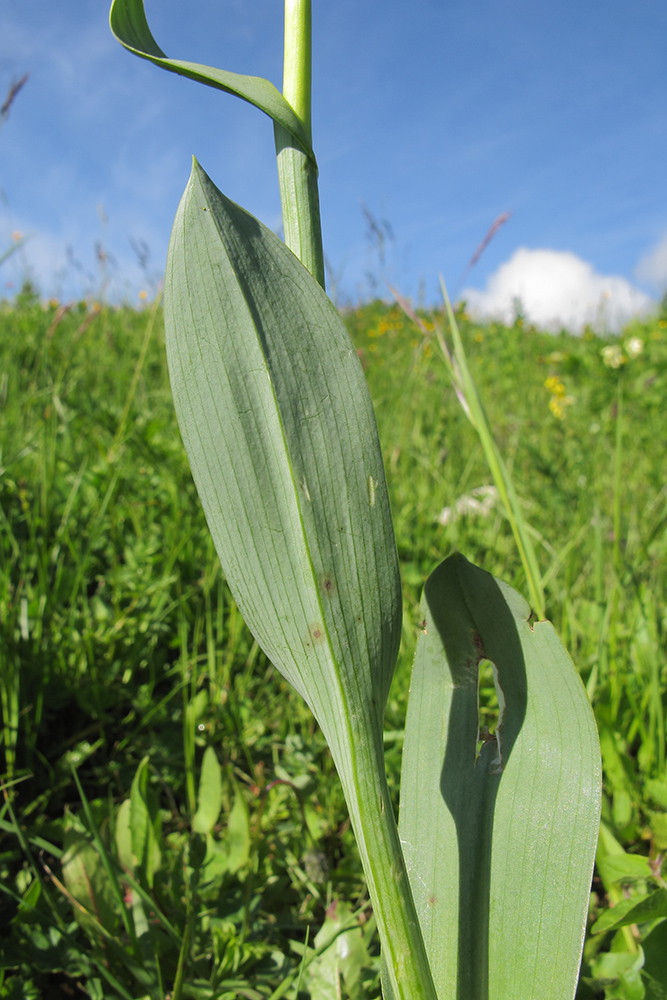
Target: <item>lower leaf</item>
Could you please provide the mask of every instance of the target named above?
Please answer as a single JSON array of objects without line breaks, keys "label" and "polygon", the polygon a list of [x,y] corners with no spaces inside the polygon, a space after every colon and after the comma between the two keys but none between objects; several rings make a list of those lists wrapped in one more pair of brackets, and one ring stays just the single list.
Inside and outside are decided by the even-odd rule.
[{"label": "lower leaf", "polygon": [[[472,1000],[563,1000],[574,996],[579,969],[599,821],[601,774],[599,747],[592,711],[579,676],[550,623],[531,621],[529,607],[518,593],[456,554],[444,561],[426,582],[423,601],[423,625],[413,671],[404,748],[399,832],[438,996]],[[493,664],[499,707],[496,733],[485,733],[480,725],[478,707],[479,664],[486,659]]]}]

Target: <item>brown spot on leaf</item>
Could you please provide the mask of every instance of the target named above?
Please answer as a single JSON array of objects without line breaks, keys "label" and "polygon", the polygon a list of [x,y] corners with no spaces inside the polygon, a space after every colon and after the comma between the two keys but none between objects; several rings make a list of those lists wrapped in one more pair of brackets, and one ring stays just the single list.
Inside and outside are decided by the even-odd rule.
[{"label": "brown spot on leaf", "polygon": [[484,649],[483,642],[481,636],[477,632],[473,632],[472,638],[475,649],[479,660],[487,658]]},{"label": "brown spot on leaf", "polygon": [[332,574],[328,573],[322,573],[319,578],[319,584],[322,591],[327,597],[333,597],[336,592],[336,584]]},{"label": "brown spot on leaf", "polygon": [[311,642],[316,645],[322,644],[326,640],[326,635],[323,624],[317,622],[309,624],[309,629],[308,636],[306,640],[306,646],[310,646]]}]

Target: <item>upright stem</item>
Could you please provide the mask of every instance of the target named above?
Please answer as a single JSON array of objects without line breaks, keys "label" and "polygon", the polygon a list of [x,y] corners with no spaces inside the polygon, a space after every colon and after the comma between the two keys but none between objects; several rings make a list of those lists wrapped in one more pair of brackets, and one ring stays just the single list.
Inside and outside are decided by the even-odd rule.
[{"label": "upright stem", "polygon": [[312,33],[311,0],[285,0],[285,22],[283,88],[283,94],[305,127],[308,138],[312,144],[311,100],[312,80]]},{"label": "upright stem", "polygon": [[[346,739],[339,740],[335,731],[325,732],[340,774],[378,926],[386,971],[385,994],[393,1000],[437,1000],[422,936],[402,853],[386,779],[381,734],[377,733],[377,719],[374,708],[366,704],[360,712],[349,713],[350,727]],[[324,288],[325,283],[316,164],[313,156],[300,147],[287,131],[275,124],[275,134],[285,242]],[[283,95],[302,122],[309,140],[311,135],[311,0],[285,0],[285,33]]]},{"label": "upright stem", "polygon": [[340,755],[347,757],[347,765],[338,768],[379,932],[383,963],[383,994],[386,1000],[438,1000],[435,989],[406,868],[386,778],[382,740],[368,705],[352,720],[344,745],[328,739],[335,760]]},{"label": "upright stem", "polygon": [[[282,126],[274,123],[274,129],[285,242],[324,288],[325,282],[323,246],[321,232],[316,162],[312,153],[306,152]],[[283,95],[300,119],[310,140],[312,133],[311,110],[311,38],[311,0],[285,0],[285,25]]]}]

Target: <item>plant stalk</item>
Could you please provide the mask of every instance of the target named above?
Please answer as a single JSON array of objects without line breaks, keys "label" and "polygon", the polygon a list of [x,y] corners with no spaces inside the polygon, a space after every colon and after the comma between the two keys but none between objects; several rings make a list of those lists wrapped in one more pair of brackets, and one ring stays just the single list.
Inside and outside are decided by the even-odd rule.
[{"label": "plant stalk", "polygon": [[[313,155],[306,152],[286,129],[274,122],[274,130],[285,242],[321,285],[325,287],[324,258],[321,231],[316,162]],[[311,102],[312,56],[311,52],[312,34],[311,0],[285,0],[283,95],[301,121],[310,141],[312,134]]]},{"label": "plant stalk", "polygon": [[351,761],[352,782],[344,780],[350,769],[339,769],[352,824],[378,927],[384,968],[388,975],[389,983],[383,983],[386,1000],[437,1000],[436,993],[402,852],[397,826],[386,778],[382,740],[378,733],[376,720],[364,718],[365,712],[351,722],[347,746],[344,751]]}]

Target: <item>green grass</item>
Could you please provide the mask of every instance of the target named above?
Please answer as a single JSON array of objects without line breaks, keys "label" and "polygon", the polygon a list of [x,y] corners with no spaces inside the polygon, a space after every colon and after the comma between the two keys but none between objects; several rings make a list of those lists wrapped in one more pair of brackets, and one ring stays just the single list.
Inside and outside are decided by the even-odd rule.
[{"label": "green grass", "polygon": [[[178,436],[166,375],[161,311],[76,307],[61,316],[27,292],[0,310],[0,678],[4,804],[0,811],[0,997],[89,997],[294,997],[299,974],[301,995],[326,996],[322,984],[337,974],[328,949],[300,968],[356,912],[364,921],[349,939],[354,966],[341,995],[379,996],[379,972],[374,927],[342,796],[329,755],[308,711],[263,656],[248,634],[219,570]],[[600,353],[608,340],[547,335],[523,326],[477,326],[458,314],[474,378],[531,527],[544,577],[548,611],[582,674],[600,726],[605,771],[604,836],[592,898],[593,918],[630,891],[639,898],[663,883],[655,859],[649,877],[614,879],[604,858],[623,852],[654,858],[667,848],[667,777],[665,755],[667,505],[666,454],[667,321],[635,323],[618,341],[628,361],[609,368]],[[387,712],[387,764],[395,797],[410,666],[419,629],[418,603],[425,576],[454,548],[525,593],[525,581],[508,521],[497,503],[486,516],[462,512],[440,524],[442,511],[491,481],[481,448],[455,397],[435,339],[425,338],[396,308],[374,302],[345,317],[371,385],[385,458],[404,585],[404,642]],[[580,997],[625,997],[634,972],[609,973],[610,966],[638,961],[640,935],[655,982],[667,925],[652,922],[588,937]],[[215,800],[219,808],[208,838],[192,829],[198,805]],[[203,752],[211,746],[219,763],[199,789]],[[643,352],[629,358],[624,346],[632,336],[643,340]],[[493,713],[492,695],[485,691],[484,712]]]}]

